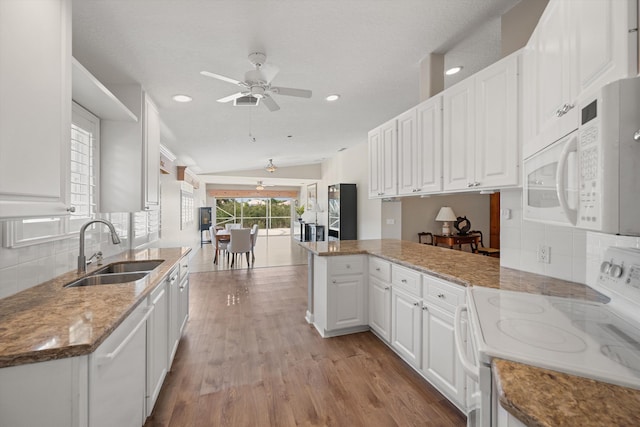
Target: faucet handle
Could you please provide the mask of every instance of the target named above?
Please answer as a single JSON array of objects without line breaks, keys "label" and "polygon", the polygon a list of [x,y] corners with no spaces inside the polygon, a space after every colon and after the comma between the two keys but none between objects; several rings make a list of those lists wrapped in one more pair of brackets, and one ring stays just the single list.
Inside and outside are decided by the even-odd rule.
[{"label": "faucet handle", "polygon": [[100,251],[99,250],[96,254],[96,257],[97,265],[102,265],[103,261],[103,253]]}]

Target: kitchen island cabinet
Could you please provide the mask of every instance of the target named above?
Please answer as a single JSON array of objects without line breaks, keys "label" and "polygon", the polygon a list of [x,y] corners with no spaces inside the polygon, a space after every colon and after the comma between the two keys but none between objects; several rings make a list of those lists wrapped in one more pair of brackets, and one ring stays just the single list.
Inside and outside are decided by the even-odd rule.
[{"label": "kitchen island cabinet", "polygon": [[3,0],[0,4],[0,103],[0,219],[45,216],[62,216],[70,213],[69,185],[71,116],[71,0],[39,0],[35,1]]}]

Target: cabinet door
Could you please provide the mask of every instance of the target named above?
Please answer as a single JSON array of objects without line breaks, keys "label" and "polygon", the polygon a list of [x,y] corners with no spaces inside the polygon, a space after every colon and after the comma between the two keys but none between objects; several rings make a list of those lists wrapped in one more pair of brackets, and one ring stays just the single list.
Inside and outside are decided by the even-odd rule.
[{"label": "cabinet door", "polygon": [[397,124],[398,166],[398,194],[410,194],[415,193],[418,187],[418,179],[420,164],[420,160],[422,156],[421,147],[418,141],[416,108],[415,108],[404,113],[397,117]]},{"label": "cabinet door", "polygon": [[150,296],[150,302],[153,307],[153,311],[147,322],[147,374],[146,397],[146,416],[150,416],[164,380],[168,369],[168,355],[167,351],[168,341],[168,298],[166,281],[164,282],[154,290]]},{"label": "cabinet door", "polygon": [[71,0],[39,1],[2,0],[0,4],[0,111],[0,218],[22,217],[66,214],[69,206],[68,179],[70,160],[71,94]]},{"label": "cabinet door", "polygon": [[394,349],[409,363],[418,368],[420,367],[421,341],[421,303],[419,299],[394,288],[392,288],[392,332],[391,343]]},{"label": "cabinet door", "polygon": [[444,129],[443,150],[443,160],[444,190],[459,190],[473,187],[475,182],[474,173],[475,145],[475,94],[474,77],[467,79],[447,90],[443,96],[443,125]]},{"label": "cabinet door", "polygon": [[168,281],[169,303],[169,336],[167,349],[168,353],[168,366],[170,367],[173,361],[180,339],[180,328],[181,324],[180,313],[180,295],[178,279],[178,271],[176,270],[170,273]]},{"label": "cabinet door", "polygon": [[364,277],[360,275],[331,276],[328,285],[328,314],[327,329],[332,330],[367,325],[365,316],[364,291]]},{"label": "cabinet door", "polygon": [[429,303],[423,309],[422,325],[423,329],[422,369],[425,375],[436,388],[456,403],[460,408],[465,406],[465,375],[456,353],[454,335],[453,316],[445,311],[439,309]]},{"label": "cabinet door", "polygon": [[183,332],[187,322],[189,315],[189,280],[188,276],[182,280],[179,289],[179,298],[180,302],[179,307],[179,317],[180,321],[179,336],[181,336]]},{"label": "cabinet door", "polygon": [[392,196],[397,194],[397,138],[396,121],[395,119],[381,126],[381,150],[380,154],[381,170],[381,191],[383,196]]},{"label": "cabinet door", "polygon": [[159,179],[160,172],[159,168],[160,154],[159,148],[160,144],[160,120],[158,112],[155,106],[147,96],[145,98],[143,148],[144,169],[143,172],[143,191],[144,195],[143,206],[144,210],[158,209],[159,205],[160,196]]},{"label": "cabinet door", "polygon": [[519,55],[515,54],[477,73],[475,77],[476,83],[476,134],[475,157],[475,176],[480,188],[492,188],[518,184],[519,148],[519,134],[518,67]]},{"label": "cabinet door", "polygon": [[437,96],[422,103],[416,108],[417,114],[418,149],[416,151],[420,154],[417,158],[417,176],[416,181],[418,193],[428,193],[442,191],[442,96]]},{"label": "cabinet door", "polygon": [[369,276],[369,324],[371,328],[377,332],[380,337],[389,342],[391,337],[391,289],[390,285],[374,277]]},{"label": "cabinet door", "polygon": [[570,10],[568,14],[573,21],[575,42],[570,45],[574,48],[573,56],[572,82],[574,93],[579,94],[591,92],[605,84],[617,79],[634,75],[637,71],[637,33],[628,31],[637,27],[637,16],[634,12],[635,3],[628,0],[591,0],[589,1],[572,1],[569,6]]},{"label": "cabinet door", "polygon": [[377,128],[369,132],[368,137],[369,174],[369,198],[376,198],[382,195],[381,185],[380,156],[381,147],[380,134],[380,129]]}]

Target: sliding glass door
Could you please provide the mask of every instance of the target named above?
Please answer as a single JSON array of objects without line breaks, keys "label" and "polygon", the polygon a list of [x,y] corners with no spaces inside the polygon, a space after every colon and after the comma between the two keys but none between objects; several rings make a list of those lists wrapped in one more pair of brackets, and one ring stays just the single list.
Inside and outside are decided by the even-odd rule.
[{"label": "sliding glass door", "polygon": [[260,229],[268,235],[291,235],[292,199],[278,198],[218,198],[216,201],[216,225],[224,227],[228,224],[241,224],[242,227],[249,228],[254,224],[258,224]]}]

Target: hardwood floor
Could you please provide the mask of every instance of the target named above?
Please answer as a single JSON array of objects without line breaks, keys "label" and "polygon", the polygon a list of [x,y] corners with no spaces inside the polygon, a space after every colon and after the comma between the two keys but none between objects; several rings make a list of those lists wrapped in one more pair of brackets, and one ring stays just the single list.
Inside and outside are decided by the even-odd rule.
[{"label": "hardwood floor", "polygon": [[466,419],[459,411],[370,332],[326,339],[321,338],[315,329],[305,322],[307,266],[298,266],[248,269],[190,274],[190,319],[176,356],[172,370],[167,376],[152,416],[147,420],[145,427],[170,426],[465,426]]}]

